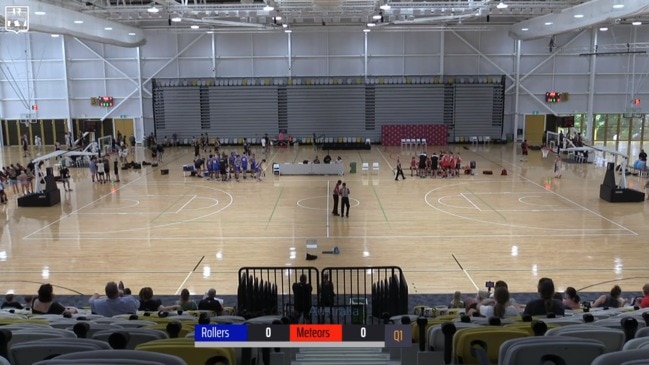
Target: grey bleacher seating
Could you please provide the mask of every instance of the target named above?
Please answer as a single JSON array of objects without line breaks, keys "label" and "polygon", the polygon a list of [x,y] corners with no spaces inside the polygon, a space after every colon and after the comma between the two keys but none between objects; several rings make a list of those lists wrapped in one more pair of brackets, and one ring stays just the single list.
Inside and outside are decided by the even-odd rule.
[{"label": "grey bleacher seating", "polygon": [[[187,365],[185,361],[176,356],[153,352],[129,350],[97,350],[66,354],[60,356],[53,359],[39,362],[33,365],[47,365],[84,364],[147,364],[151,363],[155,364],[174,365]],[[112,361],[110,362],[96,362],[101,361]]]},{"label": "grey bleacher seating", "polygon": [[608,353],[598,356],[590,365],[616,365],[631,361],[638,360],[642,360],[646,361],[649,357],[649,349],[638,349],[636,350],[618,351],[616,352]]},{"label": "grey bleacher seating", "polygon": [[606,352],[612,352],[622,350],[625,340],[625,333],[620,329],[616,329],[588,324],[578,325],[565,326],[549,329],[544,336],[567,336],[588,339],[595,339],[603,343],[606,348]]},{"label": "grey bleacher seating", "polygon": [[535,337],[519,338],[506,341],[500,346],[498,365],[521,365],[550,363],[559,364],[582,365],[590,365],[593,360],[606,352],[605,346],[600,341],[566,336],[537,336]]},{"label": "grey bleacher seating", "polygon": [[640,338],[635,338],[627,341],[623,346],[623,350],[629,350],[649,347],[649,337],[638,337]]},{"label": "grey bleacher seating", "polygon": [[71,338],[50,338],[25,342],[14,345],[9,349],[9,358],[13,365],[30,365],[42,360],[69,353],[104,349],[106,350],[111,349],[107,342],[89,339]]},{"label": "grey bleacher seating", "polygon": [[108,342],[111,335],[116,332],[125,332],[129,334],[129,338],[126,349],[134,349],[139,344],[155,340],[169,338],[166,332],[160,330],[144,328],[115,328],[117,329],[99,331],[93,334],[92,338],[98,340]]}]

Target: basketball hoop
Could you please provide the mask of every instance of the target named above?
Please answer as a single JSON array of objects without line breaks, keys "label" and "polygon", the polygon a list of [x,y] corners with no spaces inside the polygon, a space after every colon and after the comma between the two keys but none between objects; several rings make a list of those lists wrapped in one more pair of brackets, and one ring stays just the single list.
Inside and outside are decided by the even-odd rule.
[{"label": "basketball hoop", "polygon": [[27,113],[25,114],[21,114],[20,117],[20,123],[21,123],[28,127],[31,124],[37,124],[38,122],[38,120],[36,118],[36,114],[32,113]]}]

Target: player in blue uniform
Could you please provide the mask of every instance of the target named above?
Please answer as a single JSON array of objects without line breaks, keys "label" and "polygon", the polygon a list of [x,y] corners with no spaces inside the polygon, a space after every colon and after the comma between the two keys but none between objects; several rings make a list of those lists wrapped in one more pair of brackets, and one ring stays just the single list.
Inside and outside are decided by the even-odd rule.
[{"label": "player in blue uniform", "polygon": [[241,167],[243,178],[245,179],[247,178],[248,166],[248,158],[246,153],[244,151],[244,153],[241,157]]}]

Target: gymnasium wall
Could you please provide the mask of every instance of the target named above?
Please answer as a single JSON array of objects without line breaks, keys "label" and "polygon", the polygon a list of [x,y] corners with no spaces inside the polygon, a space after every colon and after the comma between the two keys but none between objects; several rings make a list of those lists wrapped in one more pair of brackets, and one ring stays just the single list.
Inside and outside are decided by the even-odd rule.
[{"label": "gymnasium wall", "polygon": [[[373,31],[367,35],[367,52],[365,52],[365,34],[358,30],[342,30],[332,27],[324,27],[317,30],[295,30],[291,35],[292,56],[288,57],[288,35],[282,32],[226,33],[219,34],[156,32],[147,33],[147,44],[140,48],[123,48],[64,37],[51,38],[49,34],[31,33],[16,34],[9,32],[0,34],[0,66],[6,72],[0,73],[0,119],[18,119],[22,113],[30,113],[30,104],[38,104],[37,118],[43,119],[98,118],[135,118],[137,139],[154,129],[151,80],[155,78],[216,77],[265,77],[411,75],[506,75],[505,120],[504,133],[512,133],[515,102],[516,42],[507,36],[507,28],[495,27],[465,31]],[[637,98],[647,99],[649,60],[643,55],[625,55],[596,57],[595,85],[589,85],[590,57],[579,55],[590,51],[596,31],[585,30],[557,36],[551,51],[548,38],[522,42],[520,64],[521,86],[518,106],[520,114],[543,113],[569,114],[587,112],[589,87],[594,90],[594,113],[624,112],[633,90]],[[638,31],[637,27],[617,25],[597,35],[599,50],[623,49],[626,43],[649,42],[649,32]],[[543,102],[543,95],[550,90],[570,93],[570,99],[550,105]],[[107,108],[90,105],[90,96],[115,96],[115,107]]]}]

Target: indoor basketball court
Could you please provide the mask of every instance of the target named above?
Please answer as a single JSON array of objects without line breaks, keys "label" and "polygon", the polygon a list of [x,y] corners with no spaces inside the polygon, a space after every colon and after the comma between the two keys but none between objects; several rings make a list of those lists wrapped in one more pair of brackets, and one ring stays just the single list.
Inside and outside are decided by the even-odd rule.
[{"label": "indoor basketball court", "polygon": [[[443,148],[461,153],[465,164],[477,161],[477,174],[444,179],[411,177],[406,163],[414,151],[403,151],[397,147],[374,146],[368,151],[330,151],[334,160],[339,154],[345,163],[345,176],[280,176],[272,174],[272,164],[323,158],[327,151],[314,151],[311,146],[272,149],[267,156],[266,175],[261,183],[252,178],[224,182],[183,175],[182,165],[192,162],[193,148],[168,148],[161,166],[120,171],[120,183],[92,184],[87,168],[71,168],[73,192],[62,193],[62,204],[47,208],[18,208],[11,188],[7,188],[11,203],[0,207],[6,219],[0,236],[0,259],[4,268],[4,288],[20,293],[33,293],[41,282],[52,282],[60,294],[101,292],[106,281],[123,280],[132,287],[152,286],[157,294],[177,294],[183,287],[200,294],[213,285],[221,295],[236,294],[238,269],[245,266],[400,266],[414,294],[474,292],[487,281],[505,279],[513,292],[533,292],[539,277],[552,276],[560,290],[568,286],[595,291],[606,291],[616,282],[626,291],[638,291],[647,280],[644,261],[637,254],[646,241],[646,203],[614,204],[599,200],[598,189],[604,175],[604,167],[568,164],[561,180],[552,178],[553,155],[543,160],[540,151],[532,151],[528,162],[521,162],[512,145],[457,145]],[[331,192],[338,178],[346,182],[350,189],[350,218],[333,216]],[[4,147],[0,156],[3,165],[24,160],[18,147]],[[407,180],[395,182],[393,171],[398,156],[403,163]],[[318,260],[305,261],[307,240],[317,243]],[[361,163],[379,163],[379,171],[361,171]],[[150,153],[138,147],[137,160],[150,159]],[[499,171],[508,169],[508,176],[482,174],[483,170]],[[629,183],[644,186],[645,178],[629,177]],[[351,161],[359,166],[355,174],[348,173]],[[340,254],[321,253],[339,247]],[[169,175],[162,175],[159,169],[170,169]],[[256,147],[257,159],[265,157]],[[429,153],[440,148],[428,146]],[[228,152],[237,147],[223,147]]]}]

